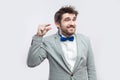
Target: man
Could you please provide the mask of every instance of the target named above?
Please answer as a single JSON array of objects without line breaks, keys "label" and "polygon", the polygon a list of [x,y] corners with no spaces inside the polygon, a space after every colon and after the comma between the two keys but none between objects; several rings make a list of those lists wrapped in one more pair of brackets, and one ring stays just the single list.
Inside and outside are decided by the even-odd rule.
[{"label": "man", "polygon": [[39,65],[43,60],[47,58],[49,60],[50,70],[49,76],[49,80],[97,80],[96,77],[96,72],[94,62],[93,55],[89,40],[88,38],[80,34],[77,34],[75,33],[76,29],[76,20],[78,13],[73,7],[69,6],[64,6],[66,7],[63,7],[56,12],[55,15],[54,20],[55,18],[55,23],[58,29],[58,32],[55,34],[46,37],[42,37],[51,29],[50,24],[40,25],[39,26],[37,34],[34,36],[33,37],[31,45],[29,52],[27,61],[27,65],[30,67],[34,67]]}]

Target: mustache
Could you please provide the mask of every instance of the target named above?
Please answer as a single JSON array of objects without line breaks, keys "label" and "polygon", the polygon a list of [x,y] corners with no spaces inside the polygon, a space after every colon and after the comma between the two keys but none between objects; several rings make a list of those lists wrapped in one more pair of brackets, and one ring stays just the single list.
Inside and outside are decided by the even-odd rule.
[{"label": "mustache", "polygon": [[75,28],[75,25],[69,25],[71,26],[67,26],[67,28]]}]

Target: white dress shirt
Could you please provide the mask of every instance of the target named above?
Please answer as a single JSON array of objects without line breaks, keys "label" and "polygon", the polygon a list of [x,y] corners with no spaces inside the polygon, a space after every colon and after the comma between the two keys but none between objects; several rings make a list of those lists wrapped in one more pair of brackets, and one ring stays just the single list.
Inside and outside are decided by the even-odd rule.
[{"label": "white dress shirt", "polygon": [[[61,43],[62,49],[64,53],[64,56],[69,65],[69,66],[71,70],[72,71],[74,67],[77,57],[77,48],[75,36],[74,37],[74,41],[67,41],[69,40],[62,42]],[[62,36],[63,36],[63,35],[62,34]]]}]

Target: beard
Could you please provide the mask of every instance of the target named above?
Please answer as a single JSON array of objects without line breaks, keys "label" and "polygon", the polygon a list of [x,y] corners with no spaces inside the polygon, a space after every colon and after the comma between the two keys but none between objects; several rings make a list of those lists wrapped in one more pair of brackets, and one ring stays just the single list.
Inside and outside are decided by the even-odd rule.
[{"label": "beard", "polygon": [[62,27],[63,26],[59,26],[61,27],[61,30],[60,28],[62,34],[66,36],[70,36],[74,34],[76,30],[76,26],[72,25],[68,26],[65,27],[67,28],[63,28]]}]

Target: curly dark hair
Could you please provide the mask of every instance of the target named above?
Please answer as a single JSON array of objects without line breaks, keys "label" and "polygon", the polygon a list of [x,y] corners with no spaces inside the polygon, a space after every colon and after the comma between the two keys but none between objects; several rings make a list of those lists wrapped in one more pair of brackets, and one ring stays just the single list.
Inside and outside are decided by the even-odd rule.
[{"label": "curly dark hair", "polygon": [[60,23],[62,18],[62,15],[66,13],[75,14],[77,17],[78,13],[78,10],[77,12],[73,6],[64,6],[58,10],[55,14],[54,17],[54,21]]}]

